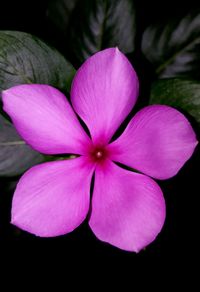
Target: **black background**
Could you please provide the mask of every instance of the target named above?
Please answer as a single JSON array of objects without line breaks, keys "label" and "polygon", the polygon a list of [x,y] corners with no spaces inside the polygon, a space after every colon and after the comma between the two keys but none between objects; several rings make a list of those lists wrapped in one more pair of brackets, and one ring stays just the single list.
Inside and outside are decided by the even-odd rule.
[{"label": "black background", "polygon": [[[18,254],[19,259],[23,256],[34,259],[34,254],[36,254],[35,261],[45,262],[53,259],[68,264],[69,259],[75,259],[85,256],[87,263],[91,258],[102,259],[106,259],[112,262],[116,262],[122,267],[127,265],[127,263],[135,267],[141,266],[145,267],[153,265],[158,261],[163,263],[170,262],[172,267],[178,266],[182,265],[183,269],[187,269],[194,266],[197,261],[197,256],[199,247],[199,206],[198,202],[199,190],[199,180],[200,166],[199,151],[196,151],[192,158],[182,169],[176,177],[166,181],[159,182],[165,196],[167,208],[167,216],[165,225],[161,233],[155,241],[143,251],[138,254],[125,252],[97,240],[90,230],[86,222],[72,233],[62,237],[45,239],[39,238],[17,229],[9,224],[10,218],[10,212],[12,196],[17,178],[13,180],[0,178],[0,240],[1,246],[5,246],[1,251],[8,250],[10,254]],[[46,15],[47,1],[28,1],[25,3],[21,1],[1,1],[1,5],[0,30],[17,30],[32,33],[53,45],[64,54],[66,46],[53,26],[47,19]],[[136,7],[138,11],[138,28],[139,32],[138,43],[142,32],[148,24],[183,14],[200,5],[190,0],[188,4],[181,1],[142,1],[136,1]],[[139,73],[142,85],[148,83],[143,77],[144,72],[151,79],[151,69],[146,62],[141,56],[138,47],[137,58],[133,58],[133,62]],[[199,137],[199,131],[196,126],[192,121],[194,127]],[[66,56],[70,61],[72,56]]]}]

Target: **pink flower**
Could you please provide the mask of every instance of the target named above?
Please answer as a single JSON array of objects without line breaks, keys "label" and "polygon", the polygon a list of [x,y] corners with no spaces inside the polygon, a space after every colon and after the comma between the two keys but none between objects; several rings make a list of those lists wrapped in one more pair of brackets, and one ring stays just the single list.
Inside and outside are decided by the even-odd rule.
[{"label": "pink flower", "polygon": [[[182,114],[171,107],[160,105],[148,106],[141,110],[134,116],[121,136],[115,141],[110,143],[111,138],[122,122],[131,111],[136,102],[138,93],[138,80],[135,72],[128,60],[118,49],[110,48],[93,55],[79,69],[73,81],[71,92],[71,101],[73,108],[62,93],[50,86],[37,84],[15,86],[3,92],[4,109],[10,116],[18,132],[29,145],[40,152],[46,154],[56,154],[73,153],[81,156],[74,159],[50,162],[37,165],[26,172],[19,181],[14,195],[12,209],[12,223],[24,230],[39,236],[48,237],[62,235],[72,231],[81,224],[88,214],[90,203],[90,195],[91,179],[95,172],[95,177],[89,224],[96,237],[117,247],[125,250],[137,252],[153,241],[162,228],[165,218],[165,202],[161,189],[151,177],[158,179],[167,179],[175,175],[183,165],[191,156],[197,144],[196,137],[190,124]],[[136,173],[126,170],[118,166],[115,161],[135,169],[145,174]],[[80,124],[76,114],[85,122],[91,135],[91,139],[86,133]]]}]

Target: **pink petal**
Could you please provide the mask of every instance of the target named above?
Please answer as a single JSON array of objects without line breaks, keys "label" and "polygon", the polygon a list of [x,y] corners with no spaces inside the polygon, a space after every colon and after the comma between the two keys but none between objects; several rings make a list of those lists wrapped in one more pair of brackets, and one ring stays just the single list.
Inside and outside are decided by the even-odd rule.
[{"label": "pink petal", "polygon": [[72,103],[75,110],[89,128],[93,140],[107,143],[121,123],[132,109],[136,101],[138,93],[138,80],[135,72],[132,66],[126,57],[116,48],[109,48],[95,54],[87,60],[79,69],[72,83],[71,94]]},{"label": "pink petal", "polygon": [[153,105],[140,110],[131,121],[122,135],[114,142],[109,146],[109,150],[112,154],[112,159],[129,166],[157,179],[167,179],[175,175],[184,164],[191,156],[197,144],[196,136],[188,120],[178,111],[168,106],[158,105]]},{"label": "pink petal", "polygon": [[95,181],[92,205],[92,211],[89,224],[95,235],[101,240],[109,243],[121,249],[138,252],[154,240],[160,231],[164,223],[165,217],[165,204],[162,192],[157,183],[147,176],[131,172],[123,169],[111,162],[107,162],[107,167],[97,169],[95,175]]},{"label": "pink petal", "polygon": [[45,85],[34,84],[32,85],[21,85],[13,87],[3,92],[3,97],[4,109],[10,116],[17,130],[24,140],[34,148],[40,152],[47,154],[72,153],[83,154],[84,150],[84,145],[88,143],[89,138],[87,137],[69,103],[64,95],[59,91],[51,86]]},{"label": "pink petal", "polygon": [[90,196],[90,186],[93,169],[82,156],[81,158],[46,163],[33,167],[23,175],[18,184],[14,195],[12,207],[12,223],[22,229],[39,236],[46,237],[56,236],[65,234],[73,230],[82,223],[88,213]]}]

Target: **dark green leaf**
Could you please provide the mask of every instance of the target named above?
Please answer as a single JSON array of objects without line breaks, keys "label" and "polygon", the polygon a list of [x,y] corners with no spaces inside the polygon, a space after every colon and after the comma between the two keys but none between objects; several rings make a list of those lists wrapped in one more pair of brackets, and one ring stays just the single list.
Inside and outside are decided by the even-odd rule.
[{"label": "dark green leaf", "polygon": [[79,0],[58,0],[60,1],[54,0],[50,0],[48,4],[47,15],[48,19],[62,32],[65,34],[67,33],[68,26],[72,12],[74,9],[76,5]]},{"label": "dark green leaf", "polygon": [[82,62],[94,53],[104,48],[117,46],[125,53],[129,53],[134,51],[135,43],[135,11],[133,3],[135,1],[129,0],[79,0],[71,18],[68,43],[71,47],[70,48],[73,55],[79,62]]},{"label": "dark green leaf", "polygon": [[187,77],[191,78],[200,79],[200,11],[196,10],[185,17],[176,19],[167,23],[156,25],[151,26],[144,32],[142,44],[142,49],[144,54],[148,60],[152,63],[155,68],[157,75],[162,78],[175,77]]},{"label": "dark green leaf", "polygon": [[161,79],[154,83],[152,87],[151,93],[150,104],[164,104],[168,105],[173,106],[184,111],[188,113],[200,124],[200,82],[196,81],[189,80],[173,79]]},{"label": "dark green leaf", "polygon": [[43,156],[33,150],[21,140],[14,127],[4,118],[0,114],[0,176],[14,176],[20,174],[30,167],[42,161],[43,160]]},{"label": "dark green leaf", "polygon": [[49,84],[56,87],[64,91],[68,91],[70,87],[72,78],[73,78],[75,71],[71,64],[67,62],[59,52],[45,44],[45,43],[36,37],[26,33],[11,31],[0,31],[0,90],[6,89],[18,84],[29,83],[38,83]]}]

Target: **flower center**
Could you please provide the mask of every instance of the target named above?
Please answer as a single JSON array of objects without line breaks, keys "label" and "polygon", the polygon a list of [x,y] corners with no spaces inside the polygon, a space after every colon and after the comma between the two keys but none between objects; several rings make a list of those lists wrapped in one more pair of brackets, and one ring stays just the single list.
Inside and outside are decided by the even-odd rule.
[{"label": "flower center", "polygon": [[97,147],[93,147],[90,152],[90,156],[93,162],[100,162],[104,161],[107,157],[108,155],[107,151],[105,147],[99,147],[95,146]]},{"label": "flower center", "polygon": [[101,150],[98,151],[94,154],[96,154],[96,158],[99,159],[101,159],[103,156],[103,151]]}]

